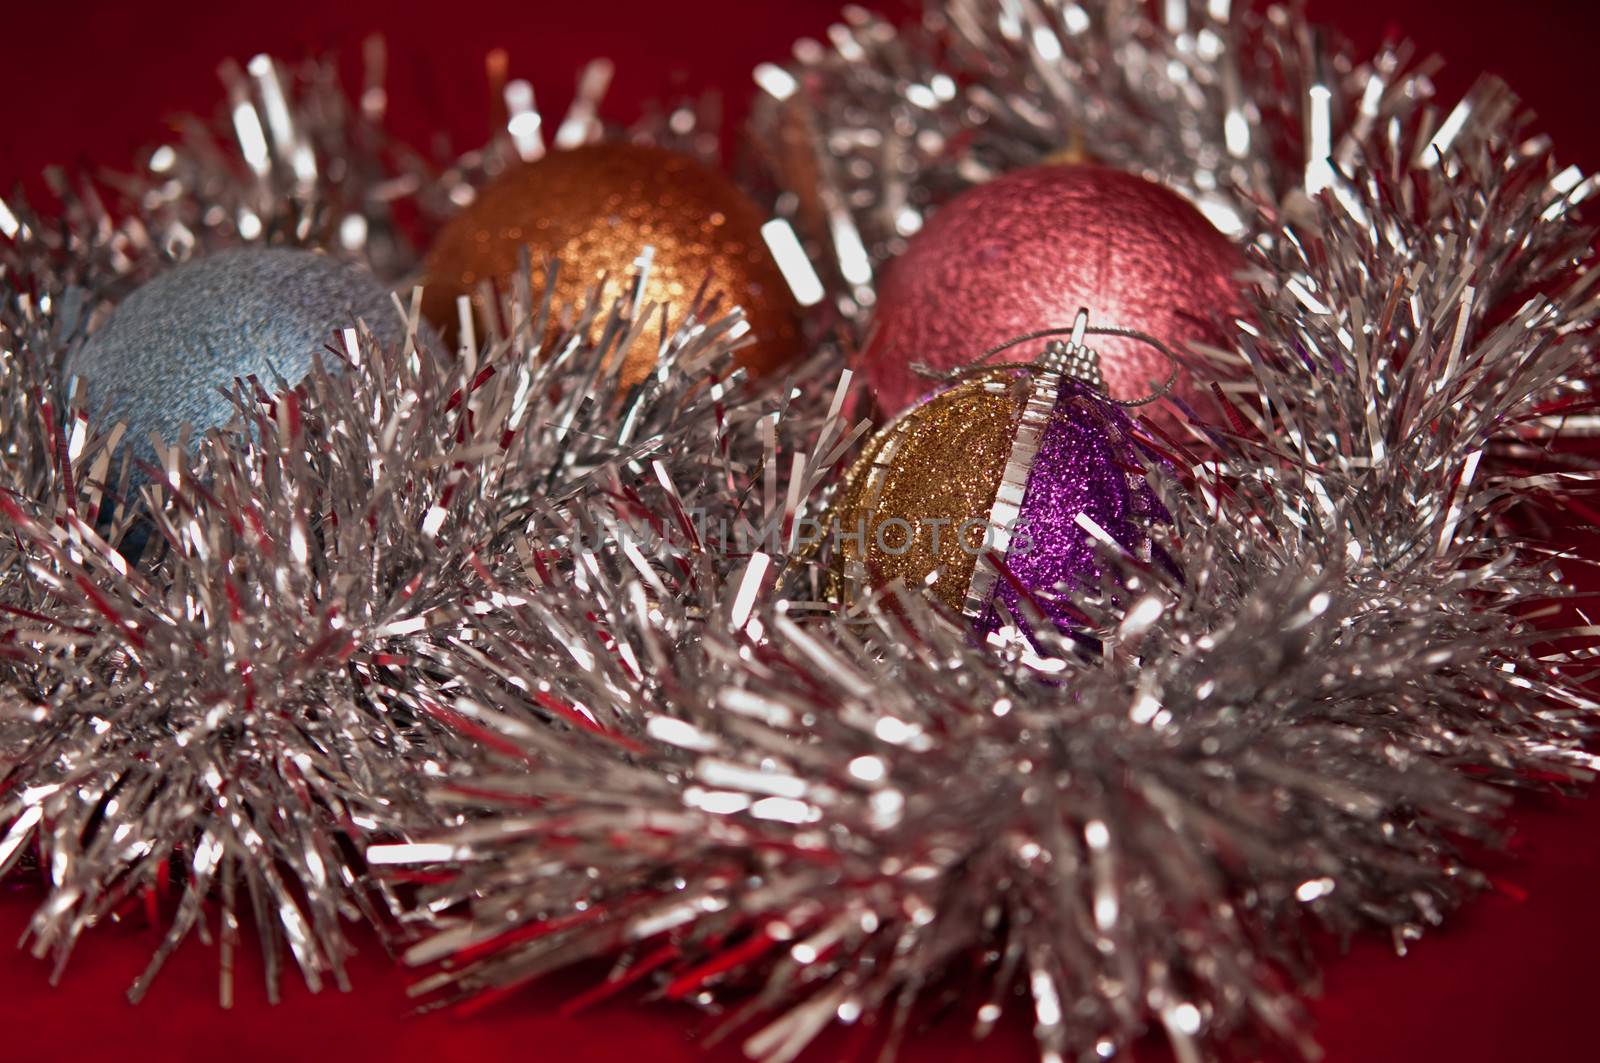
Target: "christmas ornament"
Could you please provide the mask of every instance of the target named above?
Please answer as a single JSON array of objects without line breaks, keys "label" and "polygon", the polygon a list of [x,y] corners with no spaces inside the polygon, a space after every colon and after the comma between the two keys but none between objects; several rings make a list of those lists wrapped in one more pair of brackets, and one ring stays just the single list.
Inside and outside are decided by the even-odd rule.
[{"label": "christmas ornament", "polygon": [[[1157,337],[1181,356],[1188,342],[1224,343],[1220,326],[1242,306],[1236,275],[1244,266],[1241,252],[1184,199],[1143,177],[1100,166],[1051,165],[1019,171],[972,188],[939,210],[888,268],[880,285],[876,337],[862,358],[868,384],[883,410],[896,414],[931,389],[918,364],[941,372],[960,367],[973,350],[1049,321],[1066,320],[1080,305],[1089,307],[1096,320],[1111,320]],[[1146,345],[1116,337],[1104,343],[1100,359],[1110,395],[1122,398],[1143,394],[1168,371],[1164,358]],[[1191,359],[1176,394],[1194,406],[1208,384],[1207,372]]]},{"label": "christmas ornament", "polygon": [[[852,467],[834,515],[843,587],[879,586],[897,577],[914,587],[932,579],[933,594],[989,632],[1001,624],[997,605],[1018,616],[1018,599],[1025,596],[1034,612],[1064,624],[1071,599],[1092,590],[1098,579],[1095,539],[1149,561],[1153,551],[1148,529],[1165,514],[1147,483],[1129,418],[1103,395],[1096,352],[1083,345],[1087,332],[1123,339],[1125,330],[1087,329],[1087,312],[1080,312],[1068,342],[1053,341],[1034,366],[976,368],[960,375],[958,382],[906,411],[871,441]],[[986,358],[1025,340],[1012,340],[986,354]]]},{"label": "christmas ornament", "polygon": [[406,337],[406,323],[385,288],[364,270],[309,251],[280,248],[250,248],[213,253],[162,272],[130,293],[82,345],[70,351],[62,364],[63,383],[87,386],[90,410],[100,422],[125,421],[134,457],[153,464],[157,458],[151,435],[172,446],[186,424],[199,434],[227,423],[237,413],[227,394],[236,379],[255,377],[268,392],[297,385],[310,371],[319,353],[329,369],[338,369],[343,362],[341,331],[363,324],[383,347],[398,346]]},{"label": "christmas ornament", "polygon": [[[477,294],[481,281],[504,283],[526,249],[536,267],[551,259],[560,263],[552,286],[559,306],[583,306],[596,284],[609,278],[615,290],[647,246],[653,249],[642,301],[669,306],[668,329],[674,329],[701,294],[743,308],[756,342],[740,351],[739,362],[756,371],[771,371],[791,360],[800,350],[797,304],[761,237],[762,213],[731,181],[688,156],[660,148],[612,142],[556,151],[512,169],[479,191],[476,199],[443,229],[427,258],[426,314],[443,328],[455,325],[457,295]],[[625,386],[636,384],[656,368],[657,330],[653,329],[628,351],[620,373]]]}]

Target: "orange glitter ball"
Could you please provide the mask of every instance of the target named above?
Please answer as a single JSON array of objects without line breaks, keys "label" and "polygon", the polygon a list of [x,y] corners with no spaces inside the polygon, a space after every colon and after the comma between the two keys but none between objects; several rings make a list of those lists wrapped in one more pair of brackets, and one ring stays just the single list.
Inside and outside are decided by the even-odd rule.
[{"label": "orange glitter ball", "polygon": [[[445,226],[427,259],[426,315],[446,330],[455,323],[457,296],[474,292],[484,278],[502,283],[518,267],[520,248],[528,247],[535,267],[552,256],[559,264],[554,296],[557,307],[581,307],[602,275],[611,278],[606,298],[615,298],[644,246],[654,247],[653,264],[644,291],[645,303],[668,304],[668,328],[675,328],[704,283],[708,297],[721,298],[721,312],[740,305],[757,341],[735,353],[736,360],[756,373],[777,369],[800,353],[799,308],[761,236],[762,211],[726,177],[675,151],[623,143],[606,143],[555,152],[511,170],[486,186],[472,203]],[[623,387],[639,382],[655,368],[657,350],[654,329],[627,350],[621,374]]]}]

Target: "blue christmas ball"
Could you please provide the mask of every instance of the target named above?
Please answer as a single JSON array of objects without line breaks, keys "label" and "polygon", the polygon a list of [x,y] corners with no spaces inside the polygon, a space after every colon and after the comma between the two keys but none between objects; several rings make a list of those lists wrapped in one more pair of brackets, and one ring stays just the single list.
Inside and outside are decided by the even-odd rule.
[{"label": "blue christmas ball", "polygon": [[386,348],[404,340],[404,322],[385,288],[365,270],[310,251],[280,248],[235,250],[209,255],[170,269],[134,290],[63,364],[64,383],[76,377],[87,387],[88,407],[100,425],[126,422],[125,446],[134,458],[156,465],[152,432],[170,446],[186,423],[193,426],[195,436],[231,421],[236,410],[225,394],[237,378],[256,377],[267,390],[299,384],[309,373],[319,351],[332,372],[342,363],[324,349],[344,350],[339,332],[363,322]]}]

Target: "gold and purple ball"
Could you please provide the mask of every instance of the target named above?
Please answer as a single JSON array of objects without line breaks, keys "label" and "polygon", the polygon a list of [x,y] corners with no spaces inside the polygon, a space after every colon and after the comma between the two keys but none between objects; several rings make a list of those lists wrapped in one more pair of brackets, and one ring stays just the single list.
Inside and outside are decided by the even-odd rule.
[{"label": "gold and purple ball", "polygon": [[927,585],[933,595],[989,632],[1001,625],[1000,603],[1020,619],[1024,600],[1057,625],[1070,626],[1072,596],[1098,587],[1100,571],[1095,540],[1104,536],[1129,553],[1148,561],[1159,554],[1150,529],[1171,519],[1145,478],[1146,455],[1126,414],[1086,384],[1033,368],[1000,367],[975,371],[902,414],[874,437],[848,472],[833,513],[837,571],[843,588],[880,587],[898,578],[913,587]]},{"label": "gold and purple ball", "polygon": [[338,333],[363,323],[386,348],[404,341],[405,325],[386,288],[364,269],[306,250],[257,248],[220,252],[184,263],[159,274],[126,296],[81,346],[68,353],[61,370],[64,384],[76,378],[87,391],[89,409],[100,423],[126,422],[126,440],[136,461],[155,463],[152,433],[170,446],[187,423],[197,434],[227,424],[237,412],[227,396],[236,379],[256,378],[268,391],[299,384],[310,372],[319,353],[331,371],[343,364],[326,349],[342,350]]}]

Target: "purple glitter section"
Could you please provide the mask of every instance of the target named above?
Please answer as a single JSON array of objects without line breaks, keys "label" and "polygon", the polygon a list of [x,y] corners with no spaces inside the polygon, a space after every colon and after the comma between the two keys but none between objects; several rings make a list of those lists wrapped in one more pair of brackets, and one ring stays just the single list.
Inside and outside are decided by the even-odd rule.
[{"label": "purple glitter section", "polygon": [[[994,595],[1016,613],[1020,583],[1056,624],[1071,628],[1069,602],[1073,594],[1096,585],[1099,579],[1091,536],[1075,520],[1084,513],[1131,553],[1147,559],[1152,555],[1148,527],[1172,519],[1141,474],[1144,467],[1128,416],[1083,385],[1068,380],[1057,399],[1030,473],[1016,530],[1005,562],[1011,576],[1001,573]],[[984,632],[993,631],[1000,623],[992,605],[979,625]]]}]

